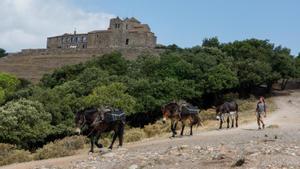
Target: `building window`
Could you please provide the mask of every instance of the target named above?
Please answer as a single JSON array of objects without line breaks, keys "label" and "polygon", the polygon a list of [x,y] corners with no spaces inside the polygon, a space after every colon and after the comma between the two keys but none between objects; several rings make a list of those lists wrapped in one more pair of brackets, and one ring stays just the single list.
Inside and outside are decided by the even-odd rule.
[{"label": "building window", "polygon": [[126,29],[128,29],[128,24],[126,24]]},{"label": "building window", "polygon": [[115,28],[117,29],[120,28],[120,24],[118,23],[119,24],[115,24]]},{"label": "building window", "polygon": [[124,44],[128,45],[129,43],[129,39],[126,39],[126,43]]}]

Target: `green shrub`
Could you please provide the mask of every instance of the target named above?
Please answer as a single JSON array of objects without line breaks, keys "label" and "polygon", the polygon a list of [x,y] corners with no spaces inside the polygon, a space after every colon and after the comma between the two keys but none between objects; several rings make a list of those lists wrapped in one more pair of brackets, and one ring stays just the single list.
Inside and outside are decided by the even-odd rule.
[{"label": "green shrub", "polygon": [[77,152],[75,151],[84,148],[84,146],[86,142],[86,138],[82,136],[73,136],[71,137],[67,137],[61,140],[57,140],[46,145],[42,148],[37,150],[36,155],[35,153],[34,158],[38,160],[43,159],[53,158],[66,156],[73,155]]},{"label": "green shrub", "polygon": [[9,164],[22,162],[31,161],[33,158],[30,152],[28,151],[22,150],[18,150],[15,145],[0,143],[0,166],[4,165],[8,165]]},{"label": "green shrub", "polygon": [[45,111],[44,107],[41,103],[37,101],[33,101],[25,99],[19,99],[21,100],[12,101],[5,104],[4,106],[0,107],[0,140],[5,143],[16,144],[16,145],[26,149],[31,149],[38,143],[43,142],[46,137],[51,133],[51,124],[50,126],[51,118],[51,114]]},{"label": "green shrub", "polygon": [[146,138],[146,135],[143,129],[137,128],[132,128],[132,129],[125,131],[124,140],[126,142],[133,142],[138,141],[144,138]]}]

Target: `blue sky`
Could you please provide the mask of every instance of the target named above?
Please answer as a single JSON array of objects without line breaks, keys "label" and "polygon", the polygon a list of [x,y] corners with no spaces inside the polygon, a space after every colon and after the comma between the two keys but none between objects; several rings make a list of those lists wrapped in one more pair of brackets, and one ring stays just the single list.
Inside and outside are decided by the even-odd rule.
[{"label": "blue sky", "polygon": [[187,1],[179,0],[76,0],[73,4],[77,6],[93,12],[100,11],[123,17],[130,16],[134,16],[143,22],[149,24],[158,37],[158,42],[164,44],[170,44],[175,43],[182,47],[189,47],[201,44],[202,38],[216,36],[223,42],[226,42],[251,38],[268,39],[277,44],[291,48],[294,55],[300,52],[300,0],[185,0]]},{"label": "blue sky", "polygon": [[124,18],[134,16],[142,22],[149,24],[153,32],[157,35],[158,43],[165,44],[176,44],[182,47],[191,47],[196,45],[200,45],[204,38],[217,36],[221,42],[228,42],[236,40],[241,40],[249,38],[268,39],[273,43],[287,47],[292,49],[292,54],[297,55],[300,51],[300,0],[184,0],[79,0],[0,0],[0,18],[2,23],[0,25],[0,48],[3,48],[10,52],[15,52],[25,48],[46,48],[46,37],[71,32],[76,28],[80,32],[86,32],[98,29],[106,29],[110,18],[117,16]]}]

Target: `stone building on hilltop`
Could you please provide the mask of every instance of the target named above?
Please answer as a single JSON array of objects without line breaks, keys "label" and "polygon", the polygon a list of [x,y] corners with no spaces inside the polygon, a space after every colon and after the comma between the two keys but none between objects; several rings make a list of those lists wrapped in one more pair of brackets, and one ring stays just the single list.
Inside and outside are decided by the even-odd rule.
[{"label": "stone building on hilltop", "polygon": [[108,30],[99,30],[88,32],[89,33],[77,34],[75,30],[73,34],[64,34],[60,36],[48,37],[47,42],[47,49],[56,49],[79,48],[88,48],[92,49],[103,48],[154,48],[156,45],[156,37],[153,32],[151,32],[150,28],[147,24],[143,24],[135,18],[127,18],[123,20],[118,17],[110,20],[110,24]]}]

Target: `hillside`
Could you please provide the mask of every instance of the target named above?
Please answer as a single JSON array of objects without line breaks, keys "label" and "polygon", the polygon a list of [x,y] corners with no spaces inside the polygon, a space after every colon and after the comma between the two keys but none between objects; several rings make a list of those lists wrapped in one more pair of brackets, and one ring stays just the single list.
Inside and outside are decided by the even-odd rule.
[{"label": "hillside", "polygon": [[159,54],[160,50],[140,48],[127,48],[116,50],[108,48],[104,48],[102,49],[65,49],[61,50],[57,49],[53,49],[49,50],[45,49],[33,49],[23,50],[22,52],[11,54],[8,56],[0,59],[0,71],[1,71],[13,74],[20,78],[26,79],[35,83],[38,82],[45,73],[50,73],[57,68],[61,67],[65,65],[72,65],[80,63],[89,60],[94,56],[98,56],[115,51],[122,53],[123,57],[129,59],[133,59],[140,55],[144,53]]},{"label": "hillside", "polygon": [[267,128],[258,132],[256,122],[254,121],[234,129],[228,129],[208,131],[199,131],[192,137],[186,136],[179,138],[172,139],[166,138],[158,138],[150,140],[146,140],[132,144],[127,144],[122,148],[113,150],[112,152],[103,149],[101,153],[96,153],[87,155],[86,151],[81,154],[76,156],[24,163],[3,167],[3,169],[28,169],[32,168],[37,169],[53,169],[70,168],[74,169],[101,168],[109,169],[120,168],[155,168],[159,169],[164,168],[230,168],[241,165],[241,168],[300,168],[300,140],[299,129],[300,117],[298,111],[300,107],[300,91],[295,91],[288,95],[283,95],[279,94],[275,95],[274,100],[278,108],[274,113],[268,115],[266,120]]}]

